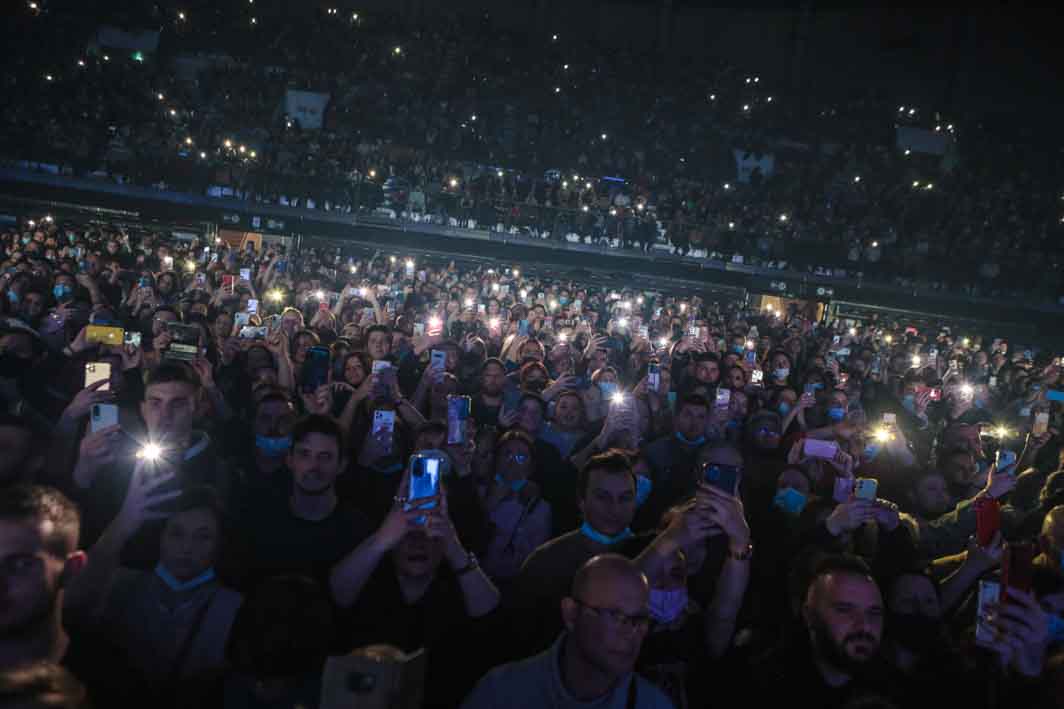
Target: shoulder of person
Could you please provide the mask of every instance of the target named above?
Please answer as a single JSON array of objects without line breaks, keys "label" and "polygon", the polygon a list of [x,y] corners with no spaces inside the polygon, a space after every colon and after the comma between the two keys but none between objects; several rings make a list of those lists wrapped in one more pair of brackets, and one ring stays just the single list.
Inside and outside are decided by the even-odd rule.
[{"label": "shoulder of person", "polygon": [[637,709],[674,709],[674,704],[657,686],[648,680],[636,674],[634,678],[637,684],[636,696],[637,700],[636,705]]}]

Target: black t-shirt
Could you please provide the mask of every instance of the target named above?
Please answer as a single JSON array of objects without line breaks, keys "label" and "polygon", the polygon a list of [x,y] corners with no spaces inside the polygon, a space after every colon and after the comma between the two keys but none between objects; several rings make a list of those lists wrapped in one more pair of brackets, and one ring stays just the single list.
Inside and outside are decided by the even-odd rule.
[{"label": "black t-shirt", "polygon": [[244,508],[234,521],[243,557],[234,561],[241,567],[245,586],[269,577],[287,574],[304,574],[325,584],[331,567],[363,541],[372,531],[363,514],[348,505],[339,503],[331,515],[323,520],[309,521],[297,518],[291,511],[288,497],[262,496],[261,504]]},{"label": "black t-shirt", "polygon": [[402,593],[395,568],[390,558],[385,558],[368,580],[354,605],[343,614],[344,620],[346,651],[366,645],[383,643],[395,646],[408,653],[422,647],[430,647],[441,638],[452,635],[455,629],[472,622],[466,612],[462,593],[456,577],[448,569],[440,568],[423,596],[416,602],[408,603]]}]

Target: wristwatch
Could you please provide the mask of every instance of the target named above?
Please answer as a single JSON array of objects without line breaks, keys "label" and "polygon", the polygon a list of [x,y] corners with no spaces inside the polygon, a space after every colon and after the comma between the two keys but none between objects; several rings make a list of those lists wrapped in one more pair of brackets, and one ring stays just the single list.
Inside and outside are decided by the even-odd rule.
[{"label": "wristwatch", "polygon": [[454,571],[456,577],[460,577],[473,571],[479,568],[479,561],[473,552],[467,552],[467,564],[461,568]]},{"label": "wristwatch", "polygon": [[725,551],[728,558],[738,561],[748,561],[752,556],[754,549],[753,543],[748,543],[742,551],[737,553],[732,551],[730,547]]}]

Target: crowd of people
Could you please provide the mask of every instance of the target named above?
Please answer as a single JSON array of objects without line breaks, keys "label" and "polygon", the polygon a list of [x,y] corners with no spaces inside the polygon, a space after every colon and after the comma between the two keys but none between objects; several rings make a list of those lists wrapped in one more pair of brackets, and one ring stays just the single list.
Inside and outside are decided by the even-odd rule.
[{"label": "crowd of people", "polygon": [[448,263],[412,255],[190,239],[109,224],[49,221],[2,232],[0,363],[0,699],[17,706],[109,706],[134,700],[152,706],[305,707],[354,706],[397,690],[414,707],[691,707],[793,700],[824,707],[1000,706],[1057,707],[1064,693],[1064,473],[1061,469],[1062,369],[1058,353],[945,324],[923,331],[897,320],[827,321],[800,302],[761,308],[678,290],[611,288],[530,271],[520,264]]},{"label": "crowd of people", "polygon": [[[1061,278],[1059,172],[1046,145],[992,133],[979,123],[977,107],[956,107],[957,119],[874,92],[853,96],[821,86],[802,95],[731,64],[608,49],[579,36],[532,37],[494,27],[490,19],[436,14],[413,26],[396,15],[316,9],[276,17],[268,8],[235,1],[200,11],[162,10],[151,22],[163,27],[158,54],[131,59],[126,52],[84,54],[86,23],[33,12],[6,27],[16,60],[3,69],[11,105],[2,120],[3,158],[51,165],[78,174],[295,207],[392,214],[395,218],[503,230],[529,236],[650,250],[654,246],[679,255],[890,283],[901,288],[1058,302]],[[329,93],[322,131],[279,109],[288,88]],[[904,149],[896,143],[895,127],[921,127],[949,136],[945,156]],[[774,161],[738,179],[735,151],[756,161],[769,154]]]}]

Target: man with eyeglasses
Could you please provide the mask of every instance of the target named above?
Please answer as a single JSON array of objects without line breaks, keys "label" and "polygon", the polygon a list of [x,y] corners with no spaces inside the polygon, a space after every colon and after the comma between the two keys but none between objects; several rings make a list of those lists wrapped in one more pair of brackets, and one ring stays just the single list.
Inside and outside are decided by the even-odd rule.
[{"label": "man with eyeglasses", "polygon": [[548,650],[531,658],[498,667],[483,678],[462,705],[463,709],[485,709],[495,707],[569,709],[592,706],[614,709],[665,709],[674,705],[657,688],[633,672],[650,620],[647,608],[649,589],[646,577],[632,561],[615,554],[602,554],[584,563],[574,578],[569,596],[562,600],[561,607],[565,630]]}]

